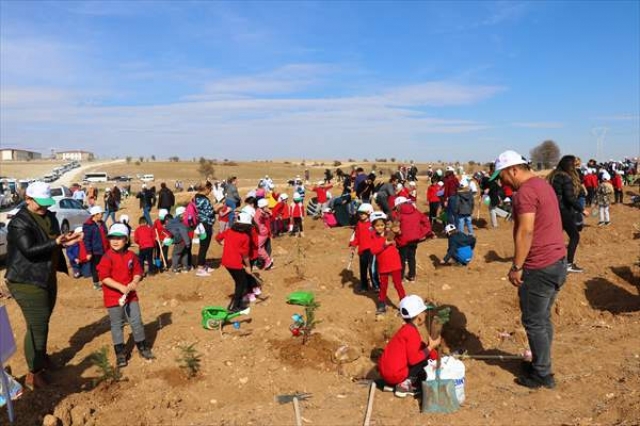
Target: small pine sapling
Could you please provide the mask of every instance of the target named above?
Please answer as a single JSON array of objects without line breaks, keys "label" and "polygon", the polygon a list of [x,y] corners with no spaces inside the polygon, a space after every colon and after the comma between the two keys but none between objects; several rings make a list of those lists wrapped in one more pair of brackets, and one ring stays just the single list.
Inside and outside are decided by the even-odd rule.
[{"label": "small pine sapling", "polygon": [[95,351],[90,355],[90,359],[94,366],[95,366],[99,369],[101,374],[95,381],[98,383],[106,381],[107,382],[115,382],[120,380],[122,376],[120,370],[116,367],[112,366],[109,361],[108,352],[108,346],[103,346],[99,351]]},{"label": "small pine sapling", "polygon": [[201,367],[201,361],[202,355],[197,352],[195,348],[195,342],[190,345],[182,345],[178,347],[181,351],[181,356],[177,358],[180,368],[186,372],[188,378],[192,378],[196,376],[199,372]]},{"label": "small pine sapling", "polygon": [[316,320],[316,311],[320,304],[314,301],[305,306],[305,324],[303,328],[303,335],[302,344],[306,344],[316,326],[320,321]]}]

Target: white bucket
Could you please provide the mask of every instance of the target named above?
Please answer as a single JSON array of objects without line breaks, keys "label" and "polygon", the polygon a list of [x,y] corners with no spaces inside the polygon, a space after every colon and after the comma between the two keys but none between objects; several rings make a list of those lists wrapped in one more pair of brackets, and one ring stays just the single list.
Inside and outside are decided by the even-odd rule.
[{"label": "white bucket", "polygon": [[[460,404],[463,404],[465,399],[465,366],[463,362],[452,357],[446,356],[441,357],[440,376],[441,380],[449,379],[454,380],[455,386],[456,396]],[[427,377],[427,381],[436,380],[436,370],[437,360],[430,360],[425,368],[425,370]]]}]

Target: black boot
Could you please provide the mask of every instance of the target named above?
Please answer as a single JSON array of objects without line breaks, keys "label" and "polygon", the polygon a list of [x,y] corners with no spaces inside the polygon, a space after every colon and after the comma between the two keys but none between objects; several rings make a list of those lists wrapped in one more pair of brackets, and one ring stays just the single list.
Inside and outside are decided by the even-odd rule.
[{"label": "black boot", "polygon": [[136,345],[138,349],[140,356],[147,360],[151,360],[156,358],[155,357],[154,355],[148,346],[147,347],[146,341],[142,341],[140,342],[136,342]]},{"label": "black boot", "polygon": [[118,344],[113,346],[116,354],[116,365],[118,368],[122,368],[127,366],[128,364],[127,357],[124,344]]}]

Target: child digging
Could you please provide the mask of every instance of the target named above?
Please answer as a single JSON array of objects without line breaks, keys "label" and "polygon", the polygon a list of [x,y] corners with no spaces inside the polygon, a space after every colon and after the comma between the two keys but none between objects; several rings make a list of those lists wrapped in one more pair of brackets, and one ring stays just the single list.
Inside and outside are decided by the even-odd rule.
[{"label": "child digging", "polygon": [[[369,216],[373,211],[372,205],[368,203],[362,203],[357,210],[358,221],[355,226],[349,244],[353,254],[357,246],[358,250],[360,275],[360,287],[355,291],[360,293],[379,288],[378,280],[375,271],[374,258],[371,252],[372,231]],[[369,285],[368,277],[371,277],[371,288]]]},{"label": "child digging", "polygon": [[379,273],[380,291],[376,314],[384,314],[386,311],[386,304],[388,283],[390,275],[392,279],[400,300],[405,297],[405,291],[402,284],[402,266],[400,257],[397,247],[396,249],[394,239],[386,237],[386,224],[387,216],[382,212],[373,212],[370,216],[371,223],[374,230],[371,242],[371,253],[376,256],[377,268]]},{"label": "child digging", "polygon": [[476,242],[475,236],[464,234],[456,229],[455,225],[450,224],[445,227],[445,232],[448,238],[448,249],[444,259],[440,261],[441,266],[447,264],[451,258],[459,265],[465,266],[470,263],[473,257],[473,252]]},{"label": "child digging", "polygon": [[401,300],[399,304],[400,313],[405,322],[388,343],[383,352],[378,364],[380,374],[387,385],[395,386],[394,394],[398,397],[403,397],[415,395],[420,383],[426,379],[425,367],[430,359],[437,359],[438,355],[435,349],[440,345],[441,337],[432,340],[430,336],[426,345],[422,340],[418,328],[424,326],[427,320],[426,312],[429,308],[418,295],[409,295]]},{"label": "child digging", "polygon": [[140,356],[147,360],[155,358],[147,344],[136,290],[142,278],[143,271],[136,255],[125,247],[130,233],[125,225],[116,222],[109,230],[108,235],[110,249],[103,256],[98,267],[99,276],[102,286],[104,304],[108,311],[111,325],[111,332],[116,358],[117,368],[126,367],[128,357],[126,353],[123,329],[125,319],[129,324],[132,330],[134,340],[139,352]]}]

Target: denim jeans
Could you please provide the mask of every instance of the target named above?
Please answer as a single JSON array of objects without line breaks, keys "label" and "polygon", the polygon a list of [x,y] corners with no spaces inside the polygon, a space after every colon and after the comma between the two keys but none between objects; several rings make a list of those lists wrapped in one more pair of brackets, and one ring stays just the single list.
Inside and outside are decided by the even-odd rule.
[{"label": "denim jeans", "polygon": [[457,201],[457,197],[458,196],[454,197],[453,196],[448,198],[446,211],[447,215],[447,223],[449,224],[453,224],[455,225],[457,221],[457,218],[455,214],[456,209],[458,200]]},{"label": "denim jeans", "polygon": [[114,345],[124,344],[124,337],[123,328],[125,321],[129,323],[133,334],[134,340],[137,343],[145,341],[145,335],[144,328],[141,317],[141,313],[139,305],[137,301],[133,301],[122,306],[118,306],[107,308],[110,319],[112,340]]},{"label": "denim jeans", "polygon": [[464,234],[464,229],[465,225],[467,226],[468,230],[467,234],[472,236],[474,235],[472,223],[472,217],[469,215],[462,215],[457,217],[457,228],[459,232],[463,232]]},{"label": "denim jeans", "polygon": [[152,225],[153,223],[150,214],[151,207],[143,207],[143,215],[145,218],[147,222],[147,224]]},{"label": "denim jeans", "polygon": [[106,226],[109,217],[111,217],[112,223],[116,223],[116,214],[115,210],[111,210],[107,209],[106,210],[104,214],[104,218],[103,220]]},{"label": "denim jeans", "polygon": [[566,260],[562,259],[546,268],[538,269],[524,269],[522,277],[523,282],[518,291],[522,316],[522,323],[526,331],[533,358],[532,363],[534,372],[541,376],[546,376],[552,373],[551,366],[551,348],[553,337],[553,325],[551,321],[551,310],[558,292],[566,280],[567,270]]}]

